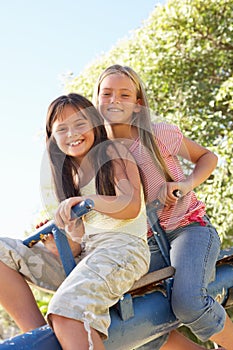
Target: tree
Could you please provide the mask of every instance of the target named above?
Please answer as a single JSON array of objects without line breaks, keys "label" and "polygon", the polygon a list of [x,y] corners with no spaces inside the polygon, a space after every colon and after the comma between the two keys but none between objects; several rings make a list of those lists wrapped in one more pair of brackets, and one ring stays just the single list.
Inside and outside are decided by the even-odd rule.
[{"label": "tree", "polygon": [[138,72],[145,84],[150,103],[150,107],[154,114],[176,124],[181,128],[185,135],[202,144],[217,153],[219,157],[219,164],[217,169],[207,181],[197,189],[198,197],[207,203],[207,211],[222,237],[225,246],[232,244],[233,222],[233,175],[232,151],[233,141],[233,42],[233,26],[232,22],[233,0],[171,0],[165,5],[156,7],[146,22],[126,40],[118,42],[110,52],[102,56],[91,64],[80,74],[65,85],[68,91],[79,92],[91,99],[94,85],[97,78],[104,68],[115,63],[129,65]]}]

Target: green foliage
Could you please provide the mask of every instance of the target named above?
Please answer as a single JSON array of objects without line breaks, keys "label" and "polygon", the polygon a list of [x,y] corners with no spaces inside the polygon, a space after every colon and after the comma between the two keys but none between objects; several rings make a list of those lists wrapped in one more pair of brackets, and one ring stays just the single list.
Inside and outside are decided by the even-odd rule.
[{"label": "green foliage", "polygon": [[157,7],[143,26],[134,32],[132,37],[120,42],[108,53],[102,56],[90,65],[79,75],[67,83],[67,90],[81,93],[91,99],[94,85],[98,76],[106,66],[117,63],[131,66],[141,77],[145,84],[150,103],[150,107],[156,115],[178,125],[186,136],[191,138],[212,150],[219,156],[219,165],[211,178],[197,189],[197,194],[207,205],[207,211],[222,237],[224,245],[232,245],[233,224],[233,165],[232,161],[233,139],[233,29],[232,19],[233,7],[233,0],[171,0],[166,5]]},{"label": "green foliage", "polygon": [[38,306],[40,310],[44,317],[46,315],[48,307],[48,305],[52,297],[52,294],[38,289],[31,286],[33,294],[36,300]]}]

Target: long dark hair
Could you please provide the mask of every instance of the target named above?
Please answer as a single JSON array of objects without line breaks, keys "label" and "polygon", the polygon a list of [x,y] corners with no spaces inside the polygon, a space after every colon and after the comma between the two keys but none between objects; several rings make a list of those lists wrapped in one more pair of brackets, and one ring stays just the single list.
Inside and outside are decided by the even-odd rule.
[{"label": "long dark hair", "polygon": [[82,113],[82,116],[89,121],[93,128],[94,136],[94,143],[91,152],[88,153],[89,160],[92,164],[95,171],[95,175],[96,192],[100,194],[111,195],[115,195],[114,171],[113,170],[112,162],[107,152],[108,146],[113,143],[109,140],[108,140],[102,117],[90,101],[81,95],[74,93],[60,96],[51,103],[48,109],[46,123],[46,140],[53,180],[55,188],[55,192],[58,200],[61,201],[67,198],[80,195],[80,191],[78,177],[78,167],[72,157],[62,152],[58,146],[52,134],[52,127],[54,122],[58,119],[62,120],[64,108],[67,106],[71,106],[78,113]]}]

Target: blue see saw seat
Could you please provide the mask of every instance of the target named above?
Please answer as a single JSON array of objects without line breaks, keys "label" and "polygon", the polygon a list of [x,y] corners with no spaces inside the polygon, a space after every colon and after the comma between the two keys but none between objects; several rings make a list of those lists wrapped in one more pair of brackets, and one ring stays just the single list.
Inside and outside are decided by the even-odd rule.
[{"label": "blue see saw seat", "polygon": [[[147,207],[147,213],[150,224],[167,266],[163,269],[149,273],[144,276],[138,281],[134,285],[126,295],[115,305],[110,309],[111,323],[109,330],[109,339],[103,342],[106,350],[130,350],[140,348],[140,350],[158,350],[163,343],[163,335],[173,329],[177,328],[180,324],[172,312],[170,304],[170,292],[174,273],[174,269],[170,264],[169,252],[170,248],[165,235],[159,224],[156,211],[159,207],[159,203],[155,202]],[[0,346],[0,350],[62,350],[51,328],[47,325],[34,330],[4,341]],[[233,305],[233,248],[221,252],[216,270],[216,280],[209,285],[209,291],[212,296],[217,299],[226,307]],[[33,236],[28,238],[23,242],[29,247],[42,238],[44,234],[53,233],[67,276],[75,266],[75,262],[65,235],[63,231],[59,231],[52,220],[44,226],[38,229]],[[75,216],[80,217],[93,209],[93,202],[88,200],[72,208]],[[163,284],[159,283],[163,280]]]}]

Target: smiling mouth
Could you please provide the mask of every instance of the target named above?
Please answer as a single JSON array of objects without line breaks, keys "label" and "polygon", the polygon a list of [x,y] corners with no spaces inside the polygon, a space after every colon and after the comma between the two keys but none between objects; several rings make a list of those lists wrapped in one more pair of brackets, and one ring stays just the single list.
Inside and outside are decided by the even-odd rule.
[{"label": "smiling mouth", "polygon": [[78,141],[74,141],[68,144],[70,147],[74,147],[81,144],[84,140],[76,140]]},{"label": "smiling mouth", "polygon": [[116,108],[108,108],[108,112],[122,112],[122,109]]}]

